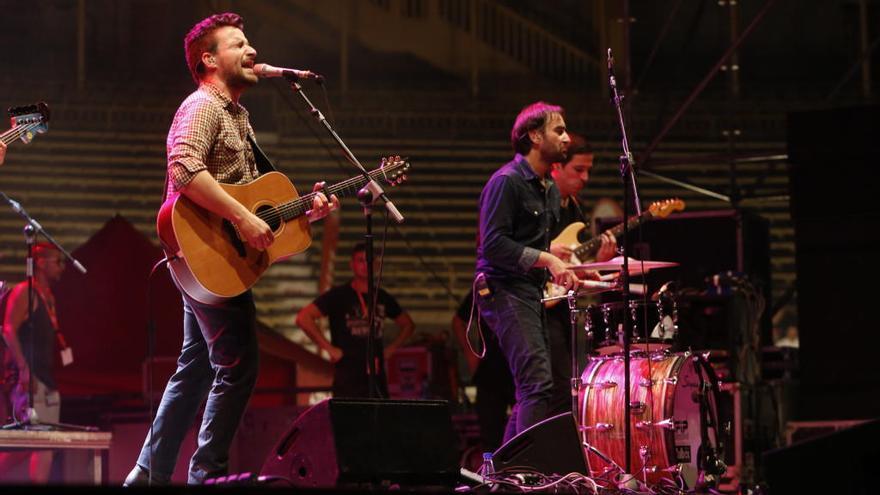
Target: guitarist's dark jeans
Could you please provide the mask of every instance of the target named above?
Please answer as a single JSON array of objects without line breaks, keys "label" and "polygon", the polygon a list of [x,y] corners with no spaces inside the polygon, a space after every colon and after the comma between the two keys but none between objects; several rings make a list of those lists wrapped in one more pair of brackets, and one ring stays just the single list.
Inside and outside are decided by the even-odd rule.
[{"label": "guitarist's dark jeans", "polygon": [[154,479],[160,483],[168,481],[172,475],[182,440],[196,417],[202,403],[207,398],[198,438],[198,446],[191,460],[188,483],[195,484],[202,483],[205,479],[226,474],[229,448],[256,381],[258,369],[258,348],[255,330],[255,309],[251,290],[220,305],[208,305],[196,302],[184,294],[184,333],[183,344],[176,371],[167,384],[153,424],[153,465],[150,464],[150,440],[149,433],[136,463],[144,470],[152,469]]},{"label": "guitarist's dark jeans", "polygon": [[516,405],[513,409],[505,435],[504,441],[548,417],[553,383],[552,378],[548,337],[545,328],[545,317],[543,304],[539,301],[542,295],[540,287],[522,286],[506,286],[489,280],[491,295],[477,298],[480,313],[497,337],[499,345],[511,369],[515,386]]}]

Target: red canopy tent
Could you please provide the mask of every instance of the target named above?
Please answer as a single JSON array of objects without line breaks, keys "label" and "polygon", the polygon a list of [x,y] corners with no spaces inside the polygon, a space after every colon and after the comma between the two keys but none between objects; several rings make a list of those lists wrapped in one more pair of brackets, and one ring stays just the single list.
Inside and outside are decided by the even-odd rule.
[{"label": "red canopy tent", "polygon": [[[166,269],[160,266],[150,283],[149,274],[152,266],[164,256],[161,249],[123,217],[118,215],[111,219],[85,243],[72,253],[87,267],[88,273],[84,275],[69,266],[55,288],[60,325],[67,341],[74,351],[75,361],[71,366],[56,369],[62,396],[117,396],[121,405],[139,405],[145,390],[143,369],[146,361],[148,338],[148,286],[155,325],[155,353],[157,365],[153,372],[155,393],[160,395],[167,378],[173,370],[182,340],[182,300]],[[321,370],[329,376],[332,372],[329,364],[263,325],[258,325],[261,353],[260,373],[251,407],[295,403],[296,371],[298,365]]]}]

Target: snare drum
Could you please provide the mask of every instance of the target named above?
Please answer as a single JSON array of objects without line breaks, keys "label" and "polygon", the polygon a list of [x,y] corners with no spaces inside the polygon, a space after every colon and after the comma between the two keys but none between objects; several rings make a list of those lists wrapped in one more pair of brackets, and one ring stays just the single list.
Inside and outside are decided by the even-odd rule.
[{"label": "snare drum", "polygon": [[[657,301],[631,300],[626,311],[621,301],[589,306],[585,312],[585,330],[597,344],[593,352],[602,355],[615,354],[623,351],[624,318],[629,318],[632,324],[631,350],[649,352],[667,350],[672,347],[678,332],[677,318],[677,307],[674,301],[667,300]],[[646,338],[646,329],[651,332]]]},{"label": "snare drum", "polygon": [[[708,373],[695,356],[688,353],[656,353],[649,356],[633,355],[631,359],[630,401],[633,406],[631,410],[631,472],[641,480],[646,472],[649,483],[656,483],[662,478],[672,479],[679,472],[689,487],[693,487],[698,473],[698,453],[701,443],[701,428],[707,428],[707,436],[711,443],[708,447],[717,445],[717,430],[701,417],[700,398],[705,398],[705,414],[710,418],[716,418],[716,401],[710,390]],[[584,385],[579,395],[578,420],[589,468],[593,476],[600,476],[613,466],[586,446],[597,449],[620,466],[625,468],[624,360],[622,355],[593,357],[582,377]]]}]

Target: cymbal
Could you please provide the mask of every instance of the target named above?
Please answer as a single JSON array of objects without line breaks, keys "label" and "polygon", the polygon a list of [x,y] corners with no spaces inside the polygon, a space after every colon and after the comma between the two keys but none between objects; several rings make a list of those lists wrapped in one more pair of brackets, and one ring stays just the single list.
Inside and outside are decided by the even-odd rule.
[{"label": "cymbal", "polygon": [[[638,260],[633,258],[628,258],[628,267],[630,273],[640,273],[655,269],[672,267],[680,265],[676,262]],[[572,270],[620,271],[623,267],[623,257],[619,256],[604,262],[597,262],[571,266]]]}]

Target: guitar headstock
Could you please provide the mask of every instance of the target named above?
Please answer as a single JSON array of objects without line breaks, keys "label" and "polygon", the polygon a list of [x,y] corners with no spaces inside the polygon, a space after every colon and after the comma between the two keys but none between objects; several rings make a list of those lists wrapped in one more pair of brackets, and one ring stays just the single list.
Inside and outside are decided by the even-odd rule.
[{"label": "guitar headstock", "polygon": [[21,133],[20,138],[26,144],[32,141],[35,134],[41,134],[48,131],[48,124],[50,113],[48,105],[44,102],[39,102],[35,104],[9,108],[8,111],[12,128],[25,127]]},{"label": "guitar headstock", "polygon": [[681,211],[685,209],[685,203],[682,199],[675,198],[653,202],[649,207],[649,212],[656,218],[664,218],[676,211]]},{"label": "guitar headstock", "polygon": [[387,183],[392,186],[397,185],[406,180],[406,174],[410,167],[408,160],[397,155],[397,156],[382,157],[380,168]]}]

